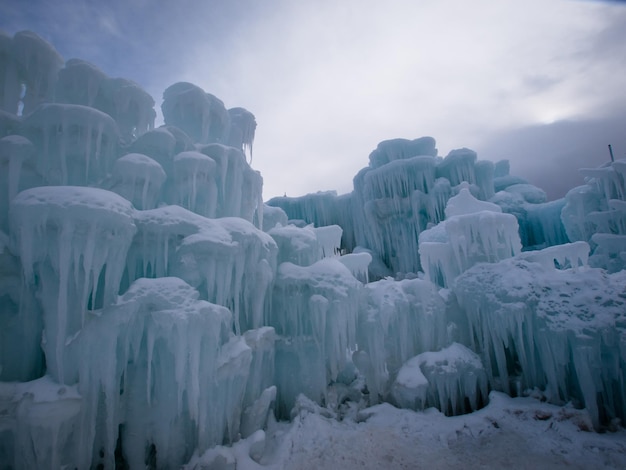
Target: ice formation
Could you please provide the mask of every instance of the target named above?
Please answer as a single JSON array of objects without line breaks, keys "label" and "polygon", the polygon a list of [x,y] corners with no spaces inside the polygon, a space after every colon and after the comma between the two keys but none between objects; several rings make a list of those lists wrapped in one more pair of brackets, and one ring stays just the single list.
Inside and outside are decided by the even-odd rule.
[{"label": "ice formation", "polygon": [[347,363],[347,350],[356,348],[356,327],[360,296],[363,286],[340,261],[333,258],[325,258],[305,268],[288,262],[281,263],[278,270],[269,322],[280,336],[276,354],[276,379],[278,387],[279,411],[285,417],[293,405],[298,394],[304,392],[314,400],[320,400],[326,396],[326,384],[335,380]]},{"label": "ice formation", "polygon": [[439,351],[431,351],[422,353],[410,359],[401,367],[393,384],[391,394],[394,401],[403,408],[420,410],[428,407],[433,406],[448,415],[460,414],[478,409],[487,398],[487,375],[479,356],[466,347],[456,342]]},{"label": "ice formation", "polygon": [[439,349],[447,343],[446,307],[444,301],[433,284],[422,279],[406,279],[399,281],[384,279],[367,285],[358,327],[358,343],[359,347],[357,367],[366,378],[371,401],[376,403],[388,393],[389,378],[394,376],[408,359],[422,352]]},{"label": "ice formation", "polygon": [[111,190],[133,203],[135,208],[145,210],[155,208],[161,188],[166,179],[166,175],[162,167],[155,161],[146,155],[135,153],[131,153],[118,158],[113,166]]},{"label": "ice formation", "polygon": [[26,285],[36,290],[43,310],[44,335],[42,343],[46,359],[47,373],[61,384],[76,384],[79,358],[75,353],[74,343],[85,324],[87,311],[100,308],[113,302],[119,289],[126,254],[136,230],[132,217],[132,205],[126,200],[112,193],[96,188],[50,186],[29,189],[18,194],[11,202],[10,221],[13,251],[20,259]]},{"label": "ice formation", "polygon": [[[623,347],[625,307],[626,303],[623,297],[626,293],[624,271],[612,275],[601,269],[584,266],[561,270],[557,267],[518,258],[512,258],[496,264],[475,266],[456,280],[455,292],[460,305],[466,313],[469,327],[467,339],[473,350],[481,351],[492,386],[505,391],[518,394],[528,387],[539,387],[545,389],[551,400],[559,401],[575,399],[586,406],[597,425],[608,417],[625,417],[623,377],[625,360]],[[548,254],[548,259],[556,257],[553,251]]]},{"label": "ice formation", "polygon": [[369,165],[354,176],[354,191],[339,196],[333,191],[262,201],[262,176],[250,166],[256,121],[247,109],[227,107],[216,97],[189,83],[176,83],[164,91],[162,109],[166,125],[154,129],[154,100],[137,83],[110,77],[93,65],[75,58],[64,63],[53,47],[31,32],[0,36],[0,459],[10,468],[174,468],[195,462],[231,466],[235,453],[248,463],[262,460],[266,422],[311,408],[339,418],[348,410],[386,401],[415,410],[435,406],[448,415],[471,412],[486,404],[490,389],[518,395],[538,388],[549,401],[586,407],[597,430],[626,417],[626,331],[626,160],[583,171],[587,182],[556,201],[546,201],[545,192],[510,173],[510,163],[480,161],[473,149],[457,149],[440,158],[433,137],[385,140],[369,155]]},{"label": "ice formation", "polygon": [[424,231],[419,236],[419,249],[421,264],[428,279],[445,287],[449,287],[455,278],[475,264],[482,262],[495,262],[519,254],[521,250],[521,244],[519,239],[517,218],[510,214],[505,214],[497,204],[477,200],[472,196],[466,182],[457,195],[449,199],[445,210],[446,220],[434,227]]}]

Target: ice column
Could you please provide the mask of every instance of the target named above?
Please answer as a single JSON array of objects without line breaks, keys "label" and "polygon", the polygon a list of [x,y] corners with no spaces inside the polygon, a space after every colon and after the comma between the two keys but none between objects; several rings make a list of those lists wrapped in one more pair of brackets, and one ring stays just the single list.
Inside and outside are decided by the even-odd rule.
[{"label": "ice column", "polygon": [[366,353],[368,360],[362,373],[366,376],[367,385],[370,392],[370,400],[375,403],[388,392],[388,379],[396,374],[404,362],[413,356],[422,352],[441,348],[447,342],[445,307],[443,300],[432,283],[418,279],[407,279],[400,281],[387,279],[368,284],[365,289],[366,303],[361,311],[358,328],[358,339],[359,351]]},{"label": "ice column", "polygon": [[278,387],[279,412],[285,415],[291,409],[298,393],[304,393],[310,398],[319,402],[325,396],[327,384],[338,376],[347,363],[348,349],[355,349],[357,315],[362,284],[354,278],[348,269],[335,258],[327,258],[307,267],[301,267],[288,262],[280,264],[274,291],[269,324],[275,328],[278,335],[276,358],[276,383]]},{"label": "ice column", "polygon": [[53,101],[58,72],[63,65],[64,60],[52,46],[36,34],[29,31],[23,31],[15,34],[12,41],[11,47],[13,62],[16,68],[18,80],[25,88],[22,113],[26,115],[35,109],[40,103]]},{"label": "ice column", "polygon": [[468,184],[464,182],[458,195],[449,200],[446,209],[446,220],[434,227],[419,234],[419,251],[422,265],[428,279],[445,287],[450,286],[455,277],[478,262],[495,262],[513,256],[521,251],[517,220],[514,215],[502,213],[499,205],[477,200],[471,195]]},{"label": "ice column", "polygon": [[101,90],[101,86],[107,78],[106,74],[89,62],[77,59],[70,59],[66,63],[64,68],[59,71],[56,89],[56,102],[61,103],[73,104],[96,107],[96,101]]},{"label": "ice column", "polygon": [[125,155],[117,160],[114,165],[113,169],[111,190],[122,196],[133,203],[135,208],[145,210],[155,208],[159,197],[161,188],[166,179],[166,175],[162,168],[156,161],[145,155],[136,153],[133,153]]},{"label": "ice column", "polygon": [[413,357],[402,366],[392,386],[392,397],[400,407],[418,410],[433,406],[449,416],[471,412],[481,407],[487,400],[488,393],[487,374],[478,355],[466,347],[458,343],[453,343],[442,350],[425,352]]},{"label": "ice column", "polygon": [[172,193],[171,197],[172,203],[177,204],[205,217],[215,217],[216,213],[217,200],[216,167],[215,161],[202,153],[190,151],[178,153],[174,158],[174,168]]},{"label": "ice column", "polygon": [[243,108],[239,107],[229,109],[228,112],[230,116],[230,124],[228,140],[228,144],[233,147],[240,149],[245,153],[248,152],[250,156],[250,163],[252,159],[253,143],[257,124],[254,115],[250,112]]},{"label": "ice column", "polygon": [[95,188],[65,187],[35,187],[18,194],[11,203],[11,239],[15,252],[20,255],[26,286],[37,290],[44,313],[44,336],[43,343],[48,373],[58,382],[71,384],[76,382],[79,358],[75,347],[76,341],[85,323],[87,312],[109,304],[114,301],[119,289],[127,251],[136,229],[132,219],[132,206],[128,201],[113,193]]},{"label": "ice column", "polygon": [[119,139],[117,127],[113,118],[102,112],[87,106],[63,104],[42,104],[24,120],[25,133],[40,150],[36,155],[35,163],[38,172],[52,185],[82,185],[99,184],[110,172],[116,157],[117,144]]},{"label": "ice column", "polygon": [[0,230],[8,232],[8,221],[9,203],[16,196],[20,190],[35,186],[41,185],[41,178],[34,174],[33,161],[36,151],[34,145],[27,139],[18,135],[10,135],[0,139],[0,187],[2,190],[0,193]]}]

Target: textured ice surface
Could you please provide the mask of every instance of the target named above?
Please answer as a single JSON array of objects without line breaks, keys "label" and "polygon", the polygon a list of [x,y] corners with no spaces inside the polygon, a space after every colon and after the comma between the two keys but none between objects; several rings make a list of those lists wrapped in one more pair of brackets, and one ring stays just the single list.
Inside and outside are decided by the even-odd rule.
[{"label": "textured ice surface", "polygon": [[45,366],[43,353],[41,349],[41,339],[43,326],[40,306],[31,290],[23,288],[20,260],[10,252],[9,238],[4,232],[0,232],[0,381],[28,381],[41,376]]},{"label": "textured ice surface", "polygon": [[[112,77],[80,59],[64,63],[52,46],[32,33],[0,36],[0,269],[0,461],[12,468],[177,468],[187,462],[210,466],[258,467],[266,450],[263,428],[279,426],[271,416],[300,420],[304,413],[361,420],[377,413],[358,409],[385,399],[416,408],[434,406],[451,415],[477,409],[485,401],[486,385],[518,395],[536,386],[549,400],[587,407],[598,429],[626,419],[624,386],[625,187],[626,162],[620,160],[585,172],[586,182],[563,199],[546,203],[543,191],[510,174],[508,162],[484,162],[470,149],[453,150],[445,159],[437,156],[434,138],[387,140],[371,152],[369,165],[356,175],[352,193],[321,192],[297,198],[284,197],[262,204],[262,176],[250,166],[257,120],[245,108],[227,108],[218,98],[187,82],[166,89],[162,108],[166,125],[154,130],[154,100],[136,82]],[[335,444],[324,435],[324,453]],[[385,415],[399,416],[384,404]],[[347,426],[368,427],[346,419]],[[405,433],[405,422],[392,439]],[[458,425],[455,436],[468,430]]]},{"label": "textured ice surface", "polygon": [[445,287],[450,286],[455,277],[479,262],[495,262],[513,256],[521,251],[521,244],[519,239],[517,218],[510,214],[502,213],[499,205],[475,199],[467,186],[461,188],[460,192],[449,200],[445,210],[447,219],[436,226],[421,233],[419,237],[419,251],[422,265],[428,279]]},{"label": "textured ice surface", "polygon": [[[58,71],[63,66],[63,60],[54,47],[48,43],[35,33],[28,31],[22,31],[15,34],[8,49],[6,68],[1,71],[5,74],[4,87],[4,110],[17,114],[20,101],[23,105],[22,113],[26,115],[32,111],[42,102],[53,101]],[[22,98],[22,83],[24,87]]]},{"label": "textured ice surface", "polygon": [[138,233],[128,255],[127,266],[128,277],[131,281],[140,277],[156,277],[175,275],[189,283],[200,291],[204,299],[233,309],[237,329],[245,330],[262,326],[267,297],[276,268],[276,245],[270,236],[259,230],[243,219],[235,218],[208,219],[177,206],[165,206],[148,211],[138,211],[135,215]]},{"label": "textured ice surface", "polygon": [[487,374],[478,355],[466,347],[458,343],[453,344],[435,352],[425,352],[408,360],[400,369],[391,389],[391,394],[394,400],[400,407],[418,410],[433,406],[448,415],[460,414],[473,411],[479,408],[487,400]]},{"label": "textured ice surface", "polygon": [[370,167],[375,168],[384,165],[394,160],[410,158],[421,155],[436,156],[437,152],[435,139],[431,137],[423,137],[421,138],[412,140],[404,139],[392,139],[380,142],[375,150],[369,155]]},{"label": "textured ice surface", "polygon": [[476,180],[474,167],[477,160],[477,155],[475,151],[465,148],[450,151],[438,167],[438,175],[442,176],[449,180],[452,187],[464,182],[471,184],[475,184]]},{"label": "textured ice surface", "polygon": [[228,145],[240,149],[245,153],[249,153],[250,157],[250,161],[252,161],[252,157],[253,145],[257,123],[253,114],[244,108],[238,107],[229,109],[228,112],[230,119],[230,124],[228,138]]},{"label": "textured ice surface", "polygon": [[133,203],[135,208],[144,210],[148,209],[152,209],[156,206],[159,196],[161,188],[166,179],[166,175],[162,167],[156,161],[145,155],[136,153],[131,153],[123,156],[116,160],[113,167],[112,176],[111,190]]},{"label": "textured ice surface", "polygon": [[[234,428],[238,408],[229,406],[227,399],[242,399],[241,386],[219,378],[218,370],[233,366],[233,380],[248,373],[250,350],[244,345],[231,344],[232,314],[226,308],[198,300],[199,293],[178,278],[141,279],[133,283],[117,303],[107,308],[89,323],[82,336],[83,357],[81,363],[79,389],[87,401],[83,407],[83,432],[79,446],[81,458],[79,467],[89,466],[88,462],[100,462],[106,467],[112,467],[119,425],[124,423],[123,444],[126,459],[132,468],[144,463],[146,449],[152,445],[163,451],[159,460],[165,466],[171,466],[190,457],[190,447],[207,448],[221,442],[226,431]],[[208,393],[221,405],[214,407],[200,397]],[[97,455],[98,449],[103,449],[103,455]],[[230,390],[234,396],[227,397]],[[237,363],[238,356],[243,362]]]},{"label": "textured ice surface", "polygon": [[0,428],[0,456],[2,456],[2,464],[8,468],[62,468],[67,465],[77,464],[77,460],[62,449],[75,450],[75,441],[80,424],[80,416],[82,399],[75,386],[59,385],[47,375],[36,380],[25,382],[0,382],[0,414],[3,418]]},{"label": "textured ice surface", "polygon": [[590,266],[603,268],[611,272],[617,272],[626,269],[626,235],[609,234],[601,233],[596,233],[591,237],[591,241],[595,248],[592,255],[589,260]]},{"label": "textured ice surface", "polygon": [[9,203],[16,196],[19,191],[32,187],[39,186],[43,183],[43,178],[36,174],[33,162],[36,150],[32,142],[24,137],[17,135],[8,135],[0,139],[0,187],[3,191],[0,191],[0,230],[8,231],[8,221]]},{"label": "textured ice surface", "polygon": [[281,409],[283,413],[290,410],[298,393],[305,393],[312,399],[319,401],[325,394],[326,385],[337,376],[346,364],[347,349],[356,347],[356,329],[359,301],[362,285],[341,262],[333,258],[321,260],[305,268],[285,261],[279,267],[273,297],[273,303],[270,315],[270,324],[282,338],[277,347],[276,378]]},{"label": "textured ice surface", "polygon": [[89,62],[78,59],[70,59],[65,64],[64,68],[59,71],[55,97],[58,102],[70,104],[75,104],[87,106],[96,107],[98,97],[101,92],[102,85],[107,79],[106,74],[97,67]]},{"label": "textured ice surface", "polygon": [[263,231],[268,232],[272,229],[278,226],[286,226],[288,222],[288,218],[286,213],[279,207],[275,207],[265,204],[263,210],[263,225],[262,227]]},{"label": "textured ice surface", "polygon": [[[545,388],[550,399],[556,401],[576,399],[588,409],[596,425],[608,418],[617,417],[623,420],[625,413],[625,392],[622,379],[626,359],[623,346],[626,311],[626,287],[624,271],[610,275],[605,271],[584,266],[561,270],[518,258],[512,258],[496,264],[480,264],[462,274],[455,282],[454,291],[461,307],[466,313],[470,329],[468,339],[473,350],[480,351],[492,386],[510,393],[518,393],[529,387]],[[552,252],[540,257],[548,260],[554,256]]]},{"label": "textured ice surface", "polygon": [[78,358],[71,352],[75,350],[74,341],[84,325],[86,311],[113,303],[118,292],[125,262],[126,254],[136,230],[132,217],[132,207],[130,202],[111,192],[95,188],[69,187],[58,186],[34,188],[24,191],[14,198],[11,204],[11,241],[15,252],[20,258],[25,281],[29,287],[38,293],[44,313],[44,339],[42,343],[45,352],[48,373],[61,383],[74,384],[77,379]]},{"label": "textured ice surface", "polygon": [[371,399],[375,402],[387,392],[389,375],[393,376],[408,359],[422,352],[441,348],[447,341],[445,305],[436,288],[432,283],[418,279],[407,279],[400,281],[388,279],[368,284],[365,289],[366,303],[361,310],[358,328],[358,344],[361,364],[355,362],[361,373],[365,376]]},{"label": "textured ice surface", "polygon": [[269,230],[268,233],[273,238],[277,245],[279,254],[278,263],[289,262],[302,266],[308,266],[321,259],[320,252],[321,252],[320,245],[315,232],[312,228],[308,227],[301,228],[294,225],[288,225],[284,226],[278,226]]},{"label": "textured ice surface", "polygon": [[99,183],[111,170],[116,157],[116,148],[118,137],[118,129],[116,123],[109,115],[90,107],[80,105],[58,104],[42,104],[24,119],[24,131],[28,137],[38,148],[35,161],[37,171],[44,176],[49,185],[76,185],[85,186]]},{"label": "textured ice surface", "polygon": [[166,125],[170,125],[178,127],[187,133],[195,142],[202,143],[219,142],[226,143],[230,126],[230,116],[223,103],[214,96],[207,93],[198,86],[184,82],[179,82],[167,88],[163,94],[163,103],[161,107]]},{"label": "textured ice surface", "polygon": [[372,255],[366,252],[361,252],[359,253],[353,253],[344,255],[338,258],[340,262],[346,266],[356,278],[365,284],[369,282],[369,266],[372,261]]},{"label": "textured ice surface", "polygon": [[186,208],[194,212],[207,217],[216,217],[217,201],[216,164],[214,160],[202,153],[191,151],[178,153],[174,158],[173,184],[171,182],[171,202]]},{"label": "textured ice surface", "polygon": [[262,179],[259,173],[253,170],[247,163],[241,150],[219,144],[210,144],[200,147],[199,151],[213,159],[217,165],[216,173],[217,195],[217,216],[236,216],[251,221],[255,220],[259,227],[263,227],[262,211],[263,207],[262,198]]}]

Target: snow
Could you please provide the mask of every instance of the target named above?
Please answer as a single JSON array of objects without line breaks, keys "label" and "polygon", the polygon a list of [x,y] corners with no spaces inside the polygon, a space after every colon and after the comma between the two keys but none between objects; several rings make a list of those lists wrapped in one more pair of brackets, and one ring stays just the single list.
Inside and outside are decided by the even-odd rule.
[{"label": "snow", "polygon": [[[385,404],[362,410],[352,419],[337,420],[318,408],[304,405],[291,423],[271,423],[265,433],[260,432],[229,447],[218,447],[200,455],[195,455],[184,469],[213,468],[238,468],[260,470],[333,468],[337,466],[348,469],[411,468],[503,468],[514,466],[542,469],[565,468],[585,469],[589,468],[608,469],[622,468],[626,463],[623,431],[613,434],[597,434],[589,431],[589,418],[585,412],[571,407],[558,407],[544,403],[534,398],[511,398],[501,393],[492,392],[486,407],[474,413],[455,417],[448,417],[432,409],[421,412],[401,410]],[[259,457],[258,448],[264,449]]]}]

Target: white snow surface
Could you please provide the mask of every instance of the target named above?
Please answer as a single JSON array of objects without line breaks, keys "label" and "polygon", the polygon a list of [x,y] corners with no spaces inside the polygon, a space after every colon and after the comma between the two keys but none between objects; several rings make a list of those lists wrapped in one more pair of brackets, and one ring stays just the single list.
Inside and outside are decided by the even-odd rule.
[{"label": "white snow surface", "polygon": [[195,455],[184,468],[189,469],[213,468],[219,461],[226,468],[250,470],[311,470],[323,468],[360,469],[460,469],[471,468],[494,469],[511,468],[548,470],[557,468],[570,469],[620,469],[626,467],[626,435],[624,430],[606,434],[590,433],[591,425],[588,414],[571,406],[559,407],[544,403],[535,398],[511,398],[501,393],[491,392],[486,408],[467,415],[447,417],[433,408],[420,412],[397,409],[388,404],[382,404],[356,412],[354,417],[339,421],[318,407],[304,406],[291,423],[272,423],[264,434],[259,434],[228,447],[219,447],[202,455]]}]

